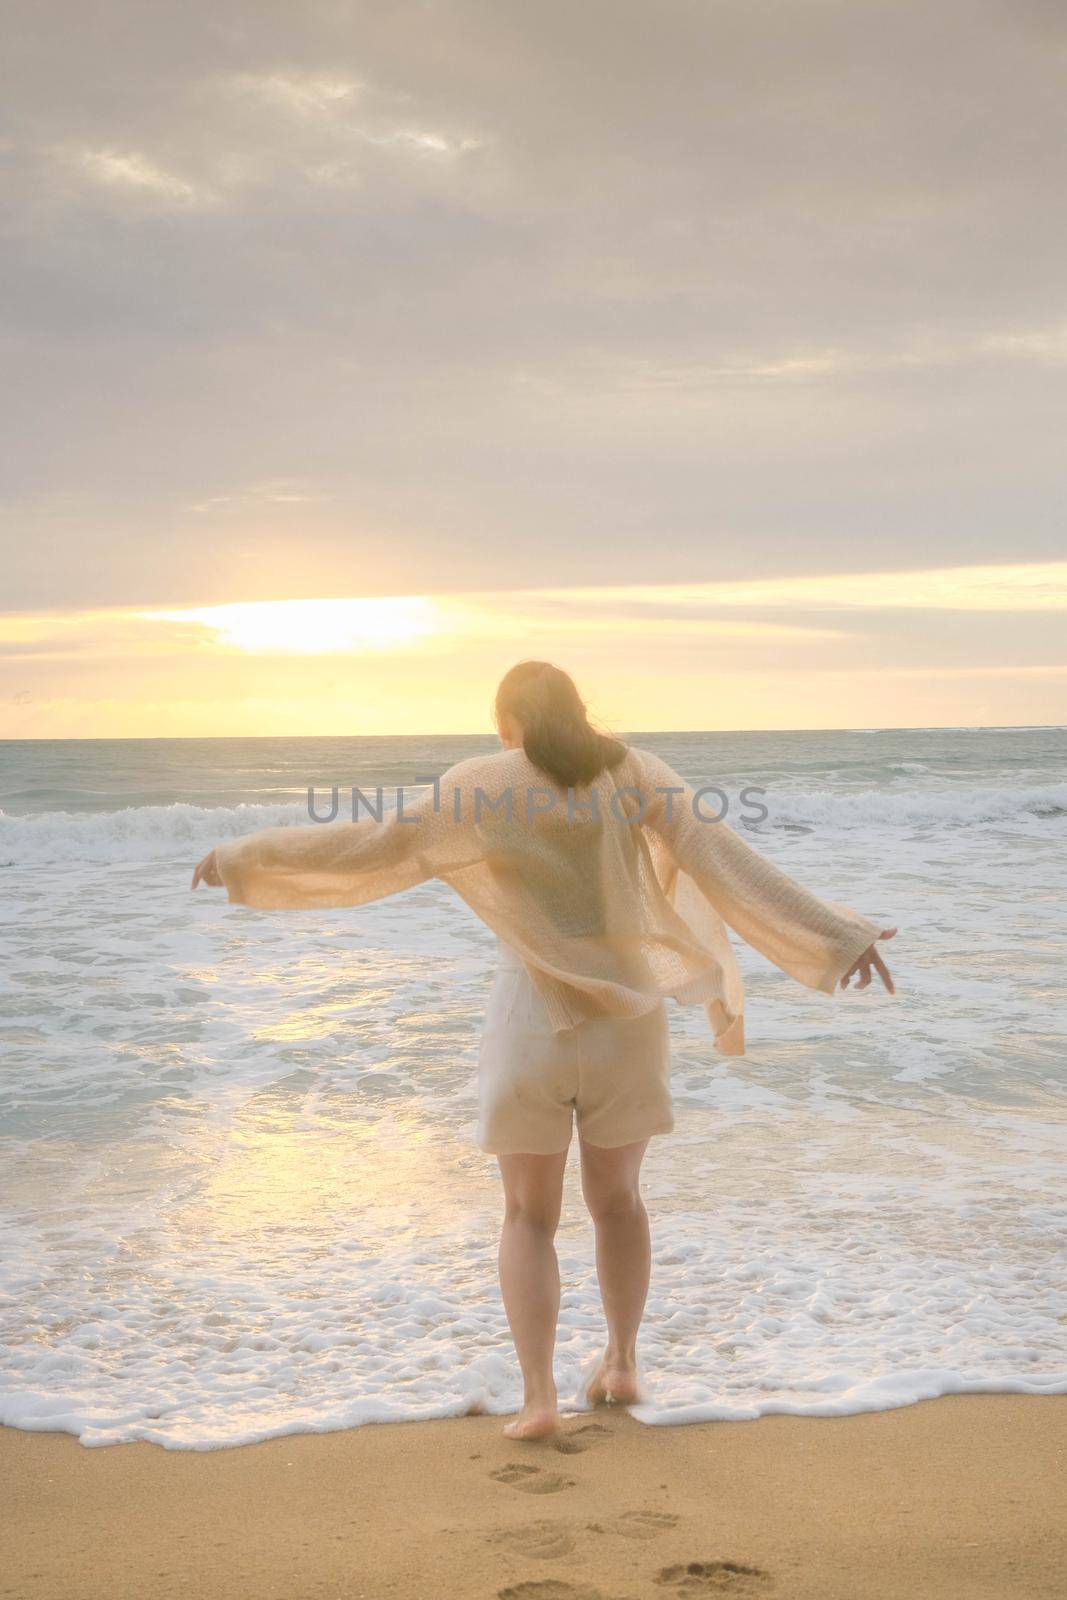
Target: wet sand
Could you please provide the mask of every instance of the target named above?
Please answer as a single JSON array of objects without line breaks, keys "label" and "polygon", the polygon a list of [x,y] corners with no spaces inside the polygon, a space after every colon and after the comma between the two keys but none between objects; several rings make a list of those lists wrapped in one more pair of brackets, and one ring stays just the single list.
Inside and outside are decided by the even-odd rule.
[{"label": "wet sand", "polygon": [[379,1425],[210,1451],[172,1451],[144,1443],[87,1448],[70,1436],[0,1429],[0,1481],[3,1485],[0,1594],[12,1600],[152,1600],[187,1595],[212,1600],[499,1600],[701,1600],[716,1596],[778,1600],[1018,1600],[1067,1594],[1067,1396],[966,1395],[841,1420],[773,1416],[751,1422],[651,1428],[614,1409],[567,1417],[560,1444],[518,1445],[502,1438],[500,1417]]}]

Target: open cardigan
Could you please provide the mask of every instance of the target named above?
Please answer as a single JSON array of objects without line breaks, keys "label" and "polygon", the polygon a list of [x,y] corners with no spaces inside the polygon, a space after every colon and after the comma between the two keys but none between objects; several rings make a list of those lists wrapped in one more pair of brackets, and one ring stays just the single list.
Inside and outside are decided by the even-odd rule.
[{"label": "open cardigan", "polygon": [[217,846],[216,861],[230,901],[265,909],[329,908],[364,904],[436,877],[451,886],[500,939],[518,951],[558,1031],[597,1015],[638,1016],[666,998],[704,1004],[720,1053],[744,1054],[743,984],[726,925],[795,980],[828,994],[880,932],[879,925],[842,905],[822,901],[749,846],[725,821],[711,821],[693,788],[653,753],[631,746],[622,762],[583,787],[561,790],[517,748],[461,761],[415,798],[405,792],[396,811],[345,822],[267,828]]}]

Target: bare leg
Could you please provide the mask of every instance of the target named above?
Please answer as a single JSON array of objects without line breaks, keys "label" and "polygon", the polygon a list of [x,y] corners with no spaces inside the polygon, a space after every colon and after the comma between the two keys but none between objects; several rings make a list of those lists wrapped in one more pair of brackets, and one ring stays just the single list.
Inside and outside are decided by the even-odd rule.
[{"label": "bare leg", "polygon": [[648,1143],[647,1139],[616,1148],[597,1147],[580,1140],[583,1194],[595,1225],[597,1270],[609,1338],[603,1362],[588,1388],[587,1397],[594,1405],[610,1399],[627,1404],[637,1399],[636,1341],[649,1287],[651,1253],[648,1217],[640,1193],[640,1167]]},{"label": "bare leg", "polygon": [[524,1406],[521,1415],[503,1430],[508,1437],[529,1439],[546,1437],[558,1430],[557,1398],[553,1374],[553,1357],[560,1296],[558,1263],[553,1241],[560,1215],[567,1151],[552,1155],[515,1154],[498,1156],[505,1192],[505,1217],[500,1241],[499,1262],[501,1290],[524,1381]]}]

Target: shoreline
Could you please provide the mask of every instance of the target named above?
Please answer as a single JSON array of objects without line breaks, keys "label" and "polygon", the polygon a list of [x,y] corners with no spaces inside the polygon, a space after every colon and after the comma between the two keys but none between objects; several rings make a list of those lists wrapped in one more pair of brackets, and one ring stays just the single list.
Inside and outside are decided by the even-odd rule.
[{"label": "shoreline", "polygon": [[452,1600],[692,1600],[719,1595],[786,1600],[995,1600],[1060,1596],[1067,1582],[1067,1395],[965,1394],[837,1418],[772,1415],[750,1420],[649,1427],[616,1408],[567,1415],[560,1441],[521,1445],[503,1438],[499,1415],[373,1424],[325,1433],[303,1433],[208,1450],[175,1450],[143,1442],[86,1447],[72,1434],[0,1428],[0,1475],[5,1483],[2,1593],[16,1600],[141,1600],[193,1594],[206,1600]]}]

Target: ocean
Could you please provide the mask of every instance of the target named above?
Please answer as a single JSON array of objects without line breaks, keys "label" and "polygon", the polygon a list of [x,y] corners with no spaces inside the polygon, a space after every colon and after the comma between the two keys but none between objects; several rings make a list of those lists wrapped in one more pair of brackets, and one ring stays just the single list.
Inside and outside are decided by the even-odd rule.
[{"label": "ocean", "polygon": [[[188,890],[193,865],[214,843],[268,824],[309,822],[307,794],[423,783],[491,738],[8,741],[0,754],[0,1423],[75,1434],[87,1446],[143,1438],[171,1448],[212,1449],[281,1434],[517,1408],[521,1388],[495,1276],[501,1193],[496,1163],[473,1144],[478,1033],[495,959],[495,937],[440,883],[359,909],[268,913],[229,904],[222,889]],[[1065,1270],[1067,729],[1014,729],[632,735],[694,782],[720,787],[730,823],[809,888],[900,928],[885,950],[899,993],[811,993],[738,943],[747,991],[747,1056],[717,1057],[702,1008],[671,1005],[676,1132],[650,1142],[643,1185],[654,1233],[652,1286],[639,1354],[648,1396],[634,1414],[650,1425],[787,1412],[832,1417],[959,1391],[1067,1392],[1067,1274]],[[556,1377],[567,1404],[601,1338],[590,1233],[572,1160],[558,1242],[563,1288]],[[741,792],[755,790],[767,815],[753,825]]]}]

